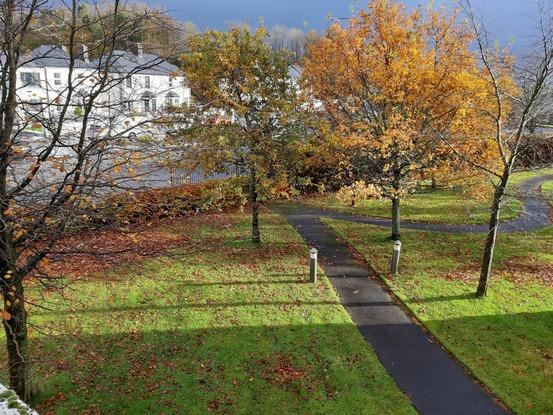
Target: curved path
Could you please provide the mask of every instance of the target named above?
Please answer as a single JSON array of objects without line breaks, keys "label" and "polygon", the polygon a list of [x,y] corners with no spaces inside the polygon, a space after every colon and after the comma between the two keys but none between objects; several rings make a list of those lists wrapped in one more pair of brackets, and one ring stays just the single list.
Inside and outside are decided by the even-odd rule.
[{"label": "curved path", "polygon": [[[544,176],[538,176],[527,180],[518,185],[516,190],[523,205],[523,211],[517,218],[500,224],[500,231],[505,232],[519,232],[532,231],[540,229],[550,225],[553,212],[550,203],[542,197],[539,192],[539,188],[544,182],[553,180],[553,175],[546,175]],[[391,227],[391,222],[389,219],[351,214],[302,205],[296,207],[306,214],[314,216],[349,221],[358,223],[369,224],[386,227]],[[410,229],[454,233],[488,233],[488,224],[470,225],[456,225],[403,221],[402,220],[401,227]]]},{"label": "curved path", "polygon": [[[321,216],[389,227],[389,220],[351,215],[287,203],[273,205],[272,209],[285,217],[310,246],[318,248],[321,265],[336,291],[342,303],[368,344],[372,347],[385,368],[396,383],[411,399],[418,412],[424,415],[503,415],[510,414],[509,410],[499,403],[433,338],[425,332],[391,296],[375,276],[374,272],[368,265],[352,252],[350,245],[319,220]],[[537,230],[550,224],[551,205],[538,194],[538,187],[544,182],[553,179],[553,175],[532,178],[524,182],[517,188],[523,203],[523,213],[513,220],[500,225],[503,231],[509,232]],[[449,232],[488,232],[487,225],[474,225],[460,226],[403,222],[404,227],[415,229]]]},{"label": "curved path", "polygon": [[347,242],[337,236],[327,225],[320,221],[319,214],[300,205],[283,203],[273,205],[272,209],[285,217],[309,245],[318,248],[320,263],[337,293],[342,304],[349,314],[363,337],[374,350],[382,364],[395,382],[411,400],[417,411],[424,415],[505,415],[511,413],[495,400],[466,372],[464,368],[443,349],[438,342],[424,331],[394,300],[375,276],[374,271],[363,261],[353,253]]}]

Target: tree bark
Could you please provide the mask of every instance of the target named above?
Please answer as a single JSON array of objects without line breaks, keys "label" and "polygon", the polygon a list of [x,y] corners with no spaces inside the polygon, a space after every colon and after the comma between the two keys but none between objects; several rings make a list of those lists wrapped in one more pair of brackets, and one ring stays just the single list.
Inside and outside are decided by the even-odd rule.
[{"label": "tree bark", "polygon": [[392,198],[392,240],[397,241],[395,240],[400,240],[400,199],[399,197],[396,197]]},{"label": "tree bark", "polygon": [[252,243],[260,243],[261,241],[259,226],[259,207],[257,187],[257,181],[255,169],[253,167],[252,171],[250,187],[250,194],[252,214]]},{"label": "tree bark", "polygon": [[[13,276],[13,285],[8,285],[4,292],[4,311],[3,322],[6,338],[8,357],[8,369],[10,382],[10,386],[19,396],[22,400],[27,401],[36,393],[36,387],[31,364],[28,340],[27,319],[27,313],[24,306],[24,290],[21,276]],[[4,280],[9,284],[10,280]]]},{"label": "tree bark", "polygon": [[490,219],[489,224],[489,228],[486,240],[482,265],[479,282],[476,294],[477,297],[486,297],[492,266],[494,253],[498,230],[500,213],[502,203],[508,181],[510,176],[510,172],[505,172],[499,184],[495,190]]}]

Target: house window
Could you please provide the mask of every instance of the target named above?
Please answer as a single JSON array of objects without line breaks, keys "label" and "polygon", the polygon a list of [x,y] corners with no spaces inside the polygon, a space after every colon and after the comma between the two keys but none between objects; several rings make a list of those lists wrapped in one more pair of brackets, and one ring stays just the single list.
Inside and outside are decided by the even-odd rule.
[{"label": "house window", "polygon": [[130,75],[127,79],[126,77],[126,87],[128,88],[132,88],[132,78]]},{"label": "house window", "polygon": [[169,78],[169,87],[173,87],[174,85],[174,78],[170,77]]},{"label": "house window", "polygon": [[146,94],[142,95],[143,111],[146,113],[154,111],[158,110],[157,109],[157,103],[155,98],[152,94],[148,93],[144,93]]},{"label": "house window", "polygon": [[150,76],[145,76],[145,88],[149,88],[148,89],[151,87]]},{"label": "house window", "polygon": [[36,85],[40,85],[40,75],[39,73],[29,72],[22,72],[20,75],[21,82],[23,86]]},{"label": "house window", "polygon": [[58,86],[61,85],[62,85],[61,74],[62,73],[54,73],[54,85]]},{"label": "house window", "polygon": [[175,94],[170,92],[170,93],[167,94],[166,99],[166,106],[169,107],[178,107],[180,104],[179,97]]}]

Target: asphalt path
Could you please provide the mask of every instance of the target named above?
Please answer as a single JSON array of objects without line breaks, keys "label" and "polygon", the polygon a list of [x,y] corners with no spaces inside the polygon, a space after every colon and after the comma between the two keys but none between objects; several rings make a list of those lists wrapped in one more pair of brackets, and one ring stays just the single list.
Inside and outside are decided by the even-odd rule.
[{"label": "asphalt path", "polygon": [[[549,226],[553,215],[551,204],[539,193],[539,188],[544,182],[553,180],[553,175],[544,175],[529,179],[519,184],[515,189],[523,205],[522,212],[514,219],[501,223],[499,228],[500,232],[524,232],[537,230]],[[317,217],[323,217],[385,227],[392,227],[389,219],[337,212],[329,209],[301,206],[302,212]],[[469,225],[458,225],[416,222],[402,220],[401,227],[409,229],[455,233],[487,233],[489,229],[487,224]]]},{"label": "asphalt path", "polygon": [[[375,352],[387,371],[401,389],[409,396],[418,412],[424,415],[483,415],[510,414],[509,410],[496,400],[431,336],[394,300],[366,263],[355,254],[348,243],[336,235],[337,234],[319,219],[323,217],[389,227],[391,222],[385,219],[347,214],[293,203],[276,203],[271,208],[284,216],[310,246],[318,249],[320,263],[346,309],[362,335]],[[553,175],[532,178],[521,183],[516,189],[524,210],[515,219],[502,223],[499,229],[503,232],[533,231],[551,225],[551,204],[541,196],[539,189],[542,183],[553,179]],[[402,227],[411,229],[457,233],[488,233],[488,225],[459,225],[437,224],[402,221]]]}]

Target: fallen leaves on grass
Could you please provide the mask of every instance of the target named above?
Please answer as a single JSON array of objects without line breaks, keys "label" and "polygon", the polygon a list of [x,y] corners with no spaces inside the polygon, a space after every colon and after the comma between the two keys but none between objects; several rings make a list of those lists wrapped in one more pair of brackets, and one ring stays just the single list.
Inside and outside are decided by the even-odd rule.
[{"label": "fallen leaves on grass", "polygon": [[508,279],[514,282],[540,281],[549,287],[553,287],[553,264],[546,262],[537,260],[533,258],[519,257],[515,257],[502,264],[501,270]]},{"label": "fallen leaves on grass", "polygon": [[217,214],[206,214],[201,216],[151,221],[146,224],[139,224],[123,227],[83,232],[65,237],[59,241],[46,261],[42,263],[38,271],[49,276],[88,277],[99,274],[107,270],[122,264],[139,262],[145,259],[160,256],[173,249],[191,247],[191,239],[189,235],[194,234],[193,229],[206,223],[223,228],[229,226],[229,219],[227,215]]},{"label": "fallen leaves on grass", "polygon": [[310,368],[303,369],[296,366],[293,362],[291,357],[281,354],[274,356],[267,356],[261,359],[259,363],[264,369],[261,376],[264,380],[276,386],[285,387],[291,386],[309,377],[310,372]]}]

